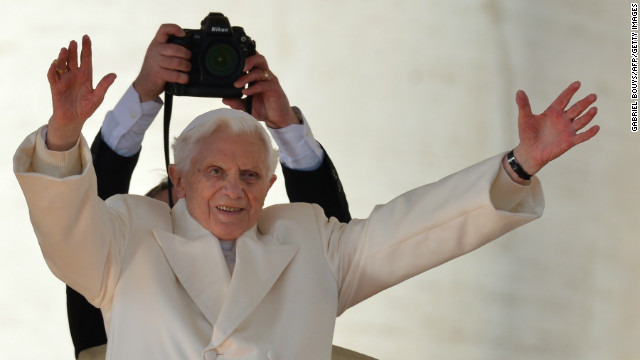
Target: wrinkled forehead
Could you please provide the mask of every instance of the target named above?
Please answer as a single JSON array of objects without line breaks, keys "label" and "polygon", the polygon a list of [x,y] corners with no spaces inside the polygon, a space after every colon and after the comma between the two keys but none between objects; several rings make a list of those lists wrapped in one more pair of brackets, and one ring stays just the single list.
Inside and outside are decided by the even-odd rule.
[{"label": "wrinkled forehead", "polygon": [[[245,137],[250,137],[253,143],[261,144],[262,150],[260,153],[265,155],[259,160],[266,162],[268,169],[268,173],[272,174],[275,170],[277,163],[278,155],[276,150],[272,146],[270,137],[263,125],[250,115],[240,111],[231,109],[217,109],[204,114],[194,119],[176,139],[173,146],[176,161],[176,165],[183,164],[182,167],[190,165],[196,152],[200,150],[195,148],[203,144],[209,145],[213,138],[218,137],[218,142],[220,138],[217,134],[223,133],[230,139]],[[220,151],[221,147],[216,150]]]}]

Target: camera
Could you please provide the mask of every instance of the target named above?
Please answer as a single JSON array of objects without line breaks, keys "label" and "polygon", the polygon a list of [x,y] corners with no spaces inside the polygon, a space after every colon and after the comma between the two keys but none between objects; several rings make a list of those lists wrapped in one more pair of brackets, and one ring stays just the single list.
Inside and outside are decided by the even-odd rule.
[{"label": "camera", "polygon": [[241,89],[234,87],[233,83],[244,74],[245,58],[256,54],[255,43],[250,37],[246,35],[242,27],[231,26],[229,20],[221,13],[212,12],[201,21],[201,29],[184,29],[186,35],[182,37],[171,36],[168,41],[182,46],[190,50],[192,54],[191,62],[192,67],[189,73],[189,80],[188,84],[166,83],[165,90],[167,94],[179,96],[236,98],[242,97]]}]

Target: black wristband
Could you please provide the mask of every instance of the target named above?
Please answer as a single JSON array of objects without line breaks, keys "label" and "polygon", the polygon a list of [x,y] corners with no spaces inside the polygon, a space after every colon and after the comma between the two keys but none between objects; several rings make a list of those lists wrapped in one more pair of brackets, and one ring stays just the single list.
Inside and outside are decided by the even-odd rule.
[{"label": "black wristband", "polygon": [[530,180],[532,176],[528,174],[521,166],[517,161],[514,155],[514,153],[512,149],[507,155],[507,160],[509,164],[513,170],[521,179],[526,180]]}]

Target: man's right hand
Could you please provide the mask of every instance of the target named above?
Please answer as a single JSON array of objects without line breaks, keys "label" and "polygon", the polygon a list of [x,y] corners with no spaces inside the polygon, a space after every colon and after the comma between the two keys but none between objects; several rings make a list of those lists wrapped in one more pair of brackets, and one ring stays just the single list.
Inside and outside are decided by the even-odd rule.
[{"label": "man's right hand", "polygon": [[147,50],[141,70],[133,85],[139,95],[141,103],[155,99],[164,92],[166,82],[173,82],[183,84],[188,83],[188,73],[191,68],[190,57],[191,59],[191,52],[183,46],[167,43],[168,39],[172,35],[180,37],[186,35],[180,26],[173,24],[162,24]]},{"label": "man's right hand", "polygon": [[78,45],[76,41],[71,41],[68,48],[61,48],[58,57],[50,66],[47,75],[51,89],[53,109],[53,114],[49,121],[46,143],[50,150],[59,151],[67,151],[73,147],[81,133],[82,128],[86,120],[92,115],[102,102],[107,91],[114,81],[117,75],[110,73],[101,79],[94,90],[93,85],[92,52],[90,39],[86,34],[82,40],[82,49],[79,63],[78,58]]}]

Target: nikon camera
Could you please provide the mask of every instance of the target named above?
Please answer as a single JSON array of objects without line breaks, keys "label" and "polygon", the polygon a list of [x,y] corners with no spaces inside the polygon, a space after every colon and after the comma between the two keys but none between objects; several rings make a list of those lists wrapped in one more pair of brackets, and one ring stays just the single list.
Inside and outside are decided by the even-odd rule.
[{"label": "nikon camera", "polygon": [[256,54],[255,43],[250,37],[246,35],[242,27],[231,27],[228,18],[221,13],[211,13],[201,21],[201,30],[184,29],[186,35],[182,37],[171,36],[168,41],[185,47],[192,52],[192,67],[189,73],[189,84],[167,83],[165,89],[168,94],[179,96],[232,98],[242,98],[241,90],[232,85],[243,73],[246,58]]}]

